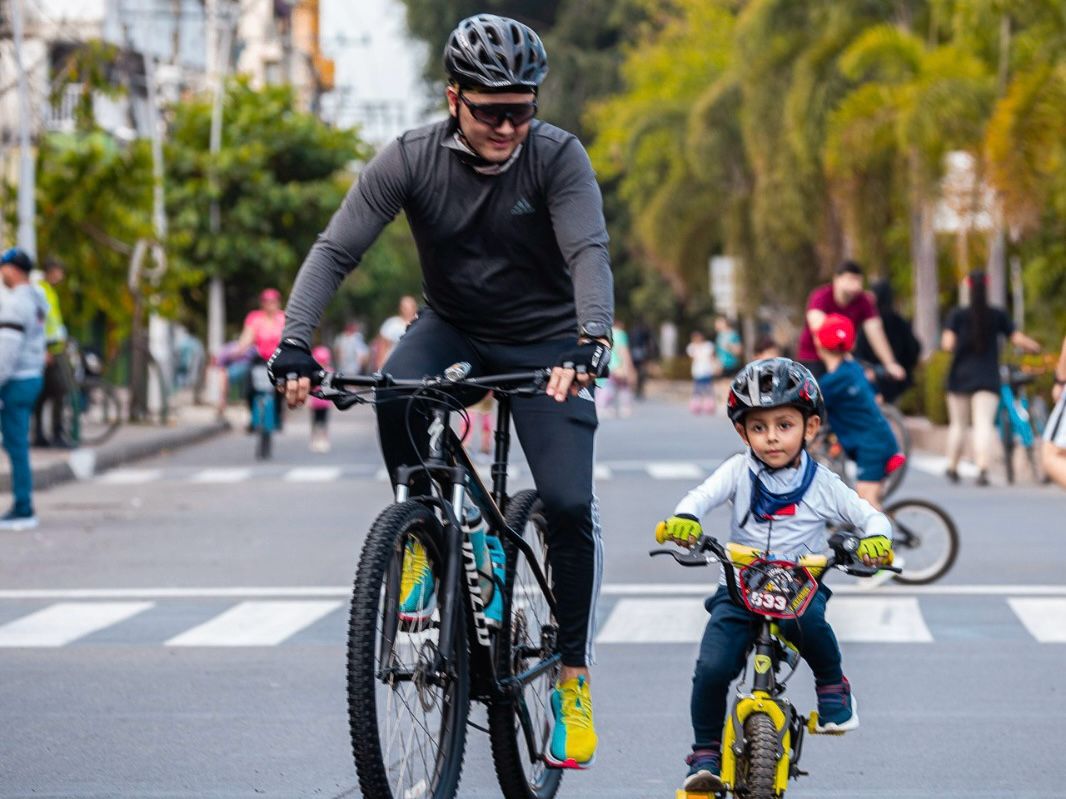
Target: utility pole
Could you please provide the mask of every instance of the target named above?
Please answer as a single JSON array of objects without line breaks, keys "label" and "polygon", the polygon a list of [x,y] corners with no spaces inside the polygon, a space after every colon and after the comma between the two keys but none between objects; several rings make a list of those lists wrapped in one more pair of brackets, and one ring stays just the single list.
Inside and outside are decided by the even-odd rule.
[{"label": "utility pole", "polygon": [[17,237],[18,245],[35,258],[37,253],[35,229],[35,166],[30,144],[30,133],[31,107],[28,83],[23,55],[23,15],[22,0],[12,0],[12,19],[14,42],[14,52],[19,100],[19,122],[20,170],[18,192],[18,230]]},{"label": "utility pole", "polygon": [[[206,64],[213,97],[209,147],[212,162],[221,149],[222,122],[226,74],[228,70],[232,38],[232,21],[229,13],[221,15],[219,5],[223,0],[207,0]],[[219,272],[220,264],[213,264],[208,297],[208,353],[217,354],[223,345],[226,320],[224,282]],[[209,215],[209,229],[212,236],[217,236],[220,230],[220,211],[217,199],[212,199]],[[213,189],[217,189],[217,176],[212,163],[210,179]]]}]

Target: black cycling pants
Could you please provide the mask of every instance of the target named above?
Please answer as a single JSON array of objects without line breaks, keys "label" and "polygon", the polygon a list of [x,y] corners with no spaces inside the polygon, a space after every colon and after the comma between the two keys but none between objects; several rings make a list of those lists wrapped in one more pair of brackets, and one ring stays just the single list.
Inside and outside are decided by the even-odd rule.
[{"label": "black cycling pants", "polygon": [[[561,404],[546,395],[512,399],[512,411],[516,432],[544,507],[549,530],[548,554],[558,611],[559,641],[563,665],[584,666],[592,662],[596,599],[602,574],[602,547],[597,503],[593,493],[593,449],[597,420],[595,404],[588,391]],[[426,307],[408,329],[384,365],[383,371],[397,378],[415,378],[438,374],[452,364],[463,360],[472,364],[471,376],[538,369],[554,365],[563,350],[574,345],[572,338],[519,345],[486,342],[470,338]],[[386,465],[394,478],[396,467],[418,463],[405,422],[410,419],[414,440],[423,445],[427,440],[427,419],[414,408],[408,415],[409,402],[398,401],[377,405],[379,434]],[[477,401],[484,393],[472,392],[462,400],[469,405]]]}]

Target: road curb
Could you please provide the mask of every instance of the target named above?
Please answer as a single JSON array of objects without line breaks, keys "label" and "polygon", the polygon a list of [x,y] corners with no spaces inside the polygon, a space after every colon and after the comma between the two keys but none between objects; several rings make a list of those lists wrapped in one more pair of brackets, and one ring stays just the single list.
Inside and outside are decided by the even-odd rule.
[{"label": "road curb", "polygon": [[[106,444],[96,448],[88,448],[72,451],[66,460],[33,467],[34,489],[40,490],[78,479],[84,479],[121,465],[192,445],[229,431],[232,427],[225,421],[215,421],[210,423],[178,428],[164,428],[139,440]],[[11,490],[11,478],[9,473],[0,474],[0,491],[7,492]]]}]

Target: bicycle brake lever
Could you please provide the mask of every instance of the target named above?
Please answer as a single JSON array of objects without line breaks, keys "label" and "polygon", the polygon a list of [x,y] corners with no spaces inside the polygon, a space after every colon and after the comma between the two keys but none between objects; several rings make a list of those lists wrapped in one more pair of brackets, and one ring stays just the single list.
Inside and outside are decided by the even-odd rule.
[{"label": "bicycle brake lever", "polygon": [[712,555],[701,553],[694,553],[682,554],[675,550],[663,548],[649,551],[649,556],[666,555],[672,556],[679,565],[690,567],[696,567],[707,566],[716,561],[718,559]]}]

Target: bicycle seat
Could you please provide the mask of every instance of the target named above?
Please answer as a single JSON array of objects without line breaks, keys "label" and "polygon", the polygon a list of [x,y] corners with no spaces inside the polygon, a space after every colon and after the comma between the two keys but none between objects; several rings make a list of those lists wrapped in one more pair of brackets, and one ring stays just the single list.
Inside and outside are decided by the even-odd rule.
[{"label": "bicycle seat", "polygon": [[1003,367],[1001,371],[1001,378],[1013,388],[1029,384],[1035,381],[1037,376],[1034,374],[1026,372],[1016,368],[1008,367]]}]

